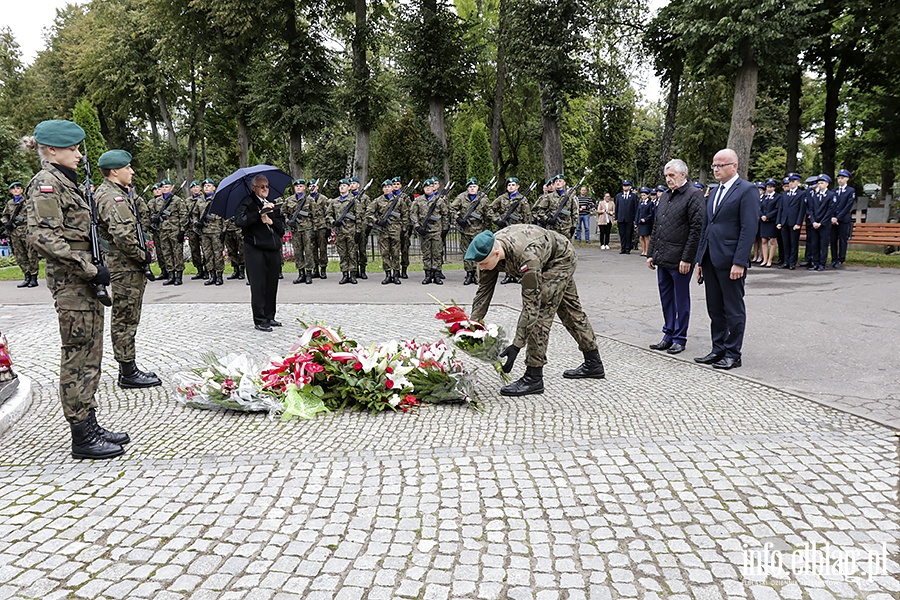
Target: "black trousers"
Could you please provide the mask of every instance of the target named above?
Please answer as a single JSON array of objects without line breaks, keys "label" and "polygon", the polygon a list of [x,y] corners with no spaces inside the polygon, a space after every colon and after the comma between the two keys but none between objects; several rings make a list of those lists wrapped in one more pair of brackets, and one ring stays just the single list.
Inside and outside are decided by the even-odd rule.
[{"label": "black trousers", "polygon": [[819,229],[811,226],[807,231],[807,238],[809,245],[810,259],[814,265],[819,265],[824,266],[826,265],[831,237],[831,222],[822,222]]},{"label": "black trousers", "polygon": [[741,358],[742,343],[746,322],[746,310],[744,300],[744,288],[746,277],[746,269],[742,278],[735,280],[730,279],[731,264],[726,268],[718,269],[714,267],[707,254],[701,263],[704,280],[707,308],[711,323],[712,352],[730,358]]},{"label": "black trousers", "polygon": [[837,226],[832,224],[831,229],[830,239],[832,262],[845,262],[848,243],[851,233],[852,223],[840,223]]},{"label": "black trousers", "polygon": [[618,222],[618,231],[621,243],[621,251],[627,254],[631,253],[632,245],[634,222]]},{"label": "black trousers", "polygon": [[800,229],[794,230],[792,226],[784,225],[780,231],[784,249],[784,264],[791,266],[795,266],[798,264]]},{"label": "black trousers", "polygon": [[609,245],[612,223],[608,223],[605,225],[598,225],[598,231],[601,245]]},{"label": "black trousers", "polygon": [[244,257],[247,277],[250,285],[251,297],[251,302],[254,324],[264,324],[275,318],[278,283],[278,278],[281,268],[281,250],[262,250],[246,243],[244,243]]}]

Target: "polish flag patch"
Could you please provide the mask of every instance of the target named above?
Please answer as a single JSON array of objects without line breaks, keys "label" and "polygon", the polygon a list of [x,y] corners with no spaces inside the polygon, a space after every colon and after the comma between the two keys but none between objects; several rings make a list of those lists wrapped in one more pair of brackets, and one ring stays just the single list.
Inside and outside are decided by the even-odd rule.
[{"label": "polish flag patch", "polygon": [[40,188],[40,192],[43,193],[53,193],[54,189],[53,186],[41,185]]},{"label": "polish flag patch", "polygon": [[122,197],[116,197],[113,199],[117,202],[124,202],[125,199]]}]

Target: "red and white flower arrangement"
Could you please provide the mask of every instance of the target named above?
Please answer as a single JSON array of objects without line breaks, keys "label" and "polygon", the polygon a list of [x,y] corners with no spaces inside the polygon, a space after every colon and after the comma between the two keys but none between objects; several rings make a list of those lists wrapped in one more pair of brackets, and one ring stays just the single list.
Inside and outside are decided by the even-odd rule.
[{"label": "red and white flower arrangement", "polygon": [[504,381],[510,381],[510,376],[502,370],[503,363],[500,359],[499,354],[509,343],[502,328],[495,324],[485,324],[481,321],[473,320],[462,307],[454,303],[450,307],[433,296],[431,297],[443,308],[434,317],[447,323],[444,332],[448,334],[457,348],[471,356],[490,363]]}]

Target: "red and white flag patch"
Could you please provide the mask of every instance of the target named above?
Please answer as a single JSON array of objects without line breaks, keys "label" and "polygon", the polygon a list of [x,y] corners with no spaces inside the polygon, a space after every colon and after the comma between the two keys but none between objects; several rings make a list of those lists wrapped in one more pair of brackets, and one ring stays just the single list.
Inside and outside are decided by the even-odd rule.
[{"label": "red and white flag patch", "polygon": [[122,197],[116,197],[113,199],[117,202],[124,202],[125,199]]},{"label": "red and white flag patch", "polygon": [[39,189],[41,193],[53,193],[54,189],[53,186],[45,185],[41,185]]}]

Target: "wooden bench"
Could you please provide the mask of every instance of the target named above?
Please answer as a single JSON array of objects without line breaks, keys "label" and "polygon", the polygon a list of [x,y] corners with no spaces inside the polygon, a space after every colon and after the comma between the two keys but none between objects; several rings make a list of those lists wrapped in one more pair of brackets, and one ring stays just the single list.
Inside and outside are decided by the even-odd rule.
[{"label": "wooden bench", "polygon": [[[900,246],[900,223],[875,223],[868,222],[864,223],[853,223],[852,232],[849,244],[871,245],[894,246]],[[804,223],[801,229],[800,241],[806,241],[806,227]]]}]

